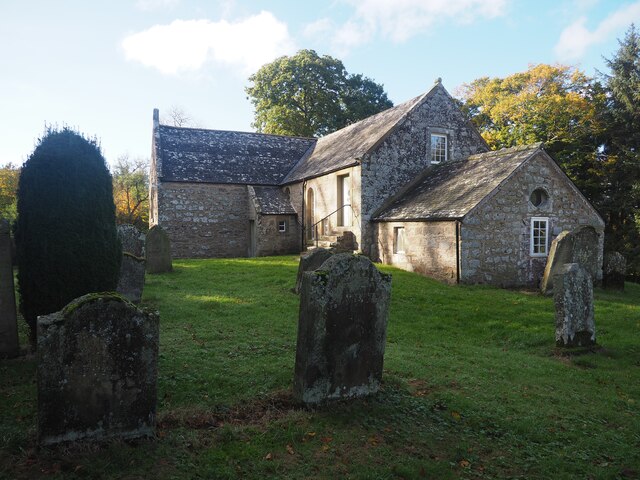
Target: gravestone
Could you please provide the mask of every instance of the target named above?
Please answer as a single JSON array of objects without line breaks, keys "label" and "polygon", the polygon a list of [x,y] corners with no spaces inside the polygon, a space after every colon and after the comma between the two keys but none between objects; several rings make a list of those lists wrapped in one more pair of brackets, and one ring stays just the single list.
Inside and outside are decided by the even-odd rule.
[{"label": "gravestone", "polygon": [[320,404],[330,400],[359,397],[375,393],[379,388],[382,374],[391,286],[391,276],[380,272],[367,257],[344,253],[332,255],[318,270],[304,272],[301,293],[294,384],[294,394],[298,400],[308,404]]},{"label": "gravestone", "polygon": [[37,374],[38,380],[38,440],[41,445],[84,439],[130,438],[153,435],[155,426],[159,319],[157,314],[141,310],[118,294],[89,294],[74,300],[61,311],[38,318]]},{"label": "gravestone", "polygon": [[610,252],[604,255],[603,278],[603,287],[610,289],[624,290],[624,284],[626,273],[626,260],[622,254],[618,252]]},{"label": "gravestone", "polygon": [[9,222],[4,219],[0,219],[0,357],[16,357],[19,353],[19,348],[15,297],[14,286],[12,260],[12,249]]},{"label": "gravestone", "polygon": [[172,263],[170,242],[168,236],[160,226],[157,225],[152,227],[147,234],[146,239],[146,269],[147,273],[163,273],[172,271]]},{"label": "gravestone", "polygon": [[146,235],[133,225],[129,224],[125,224],[117,226],[117,232],[122,244],[122,251],[129,253],[137,257],[145,258],[145,247]]},{"label": "gravestone", "polygon": [[296,282],[294,290],[296,294],[299,294],[302,284],[302,280],[304,272],[316,270],[318,268],[329,258],[335,253],[334,251],[322,248],[317,248],[300,257],[299,265]]},{"label": "gravestone", "polygon": [[563,347],[589,346],[596,344],[593,296],[593,285],[590,273],[578,263],[570,263],[562,266],[554,277],[554,300],[556,312],[556,345]]},{"label": "gravestone", "polygon": [[347,252],[351,253],[358,249],[358,245],[355,234],[350,231],[345,231],[342,235],[337,238],[336,243],[331,245],[338,251],[341,252]]},{"label": "gravestone", "polygon": [[118,283],[116,291],[135,304],[140,304],[144,286],[145,276],[145,259],[123,251],[123,255]]},{"label": "gravestone", "polygon": [[118,235],[121,241],[123,254],[118,284],[116,291],[121,294],[134,303],[139,304],[141,301],[144,285],[145,273],[145,243],[146,239],[144,233],[140,232],[134,225],[120,225],[118,228]]},{"label": "gravestone", "polygon": [[560,271],[565,263],[578,263],[584,267],[590,275],[594,285],[599,279],[601,265],[599,263],[599,237],[597,232],[592,226],[582,226],[570,231],[563,231],[553,241],[550,250],[541,284],[541,292],[544,294],[551,294],[553,290],[553,278]]}]

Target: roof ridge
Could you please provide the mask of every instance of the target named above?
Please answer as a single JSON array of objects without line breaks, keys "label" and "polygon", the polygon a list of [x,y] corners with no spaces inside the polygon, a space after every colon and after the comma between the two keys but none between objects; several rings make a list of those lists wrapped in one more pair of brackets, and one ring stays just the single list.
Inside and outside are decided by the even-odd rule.
[{"label": "roof ridge", "polygon": [[535,142],[535,143],[524,145],[518,145],[511,147],[504,147],[500,149],[471,155],[467,158],[472,159],[481,158],[506,154],[509,154],[522,151],[537,150],[544,150],[544,142]]},{"label": "roof ridge", "polygon": [[293,139],[298,139],[318,141],[318,137],[313,137],[297,136],[278,134],[274,134],[258,132],[251,132],[235,130],[214,129],[198,127],[180,127],[169,125],[164,124],[160,124],[159,127],[163,128],[167,128],[179,130],[194,130],[210,132],[231,133],[250,135],[264,136],[284,138]]}]

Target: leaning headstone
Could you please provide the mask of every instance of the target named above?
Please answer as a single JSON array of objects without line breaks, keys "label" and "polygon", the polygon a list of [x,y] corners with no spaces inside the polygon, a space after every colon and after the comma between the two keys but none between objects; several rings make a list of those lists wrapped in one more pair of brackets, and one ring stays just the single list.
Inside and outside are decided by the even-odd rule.
[{"label": "leaning headstone", "polygon": [[119,279],[116,291],[137,305],[141,302],[145,278],[145,259],[134,255],[128,252],[123,252],[122,260]]},{"label": "leaning headstone", "polygon": [[149,273],[162,273],[172,271],[172,263],[170,242],[168,236],[160,226],[157,225],[152,227],[147,234],[146,239],[146,271]]},{"label": "leaning headstone", "polygon": [[2,218],[0,221],[0,357],[16,357],[19,353],[19,348],[17,322],[16,308],[13,275],[12,260],[11,242],[9,222]]},{"label": "leaning headstone", "polygon": [[302,280],[304,272],[316,270],[318,268],[329,258],[335,253],[334,251],[322,248],[317,248],[312,250],[308,253],[300,257],[299,265],[296,282],[294,290],[296,294],[299,294],[302,284]]},{"label": "leaning headstone", "polygon": [[578,263],[564,264],[554,278],[554,300],[556,312],[556,345],[563,347],[591,346],[596,343],[594,314],[593,291],[593,285],[590,273]]},{"label": "leaning headstone", "polygon": [[610,252],[604,255],[603,278],[603,287],[609,289],[624,290],[624,284],[626,273],[626,260],[622,254],[618,252]]},{"label": "leaning headstone", "polygon": [[146,237],[144,233],[137,229],[134,225],[127,224],[117,226],[118,235],[122,244],[122,251],[129,253],[137,257],[145,258],[145,245]]},{"label": "leaning headstone", "polygon": [[550,250],[540,288],[543,294],[551,294],[553,290],[553,278],[560,271],[565,263],[578,263],[586,269],[595,284],[599,279],[601,266],[599,262],[600,257],[599,252],[599,237],[597,232],[592,226],[582,226],[570,231],[563,231],[553,241]]},{"label": "leaning headstone", "polygon": [[41,445],[84,439],[130,438],[153,435],[155,428],[159,318],[157,314],[141,310],[117,293],[85,295],[71,302],[61,311],[38,318],[37,374],[38,380],[38,440]]},{"label": "leaning headstone", "polygon": [[301,293],[294,384],[294,393],[297,399],[307,404],[319,404],[332,400],[365,396],[377,392],[382,376],[388,314],[391,289],[391,276],[380,272],[367,257],[344,253],[331,256],[318,270],[304,272]]}]

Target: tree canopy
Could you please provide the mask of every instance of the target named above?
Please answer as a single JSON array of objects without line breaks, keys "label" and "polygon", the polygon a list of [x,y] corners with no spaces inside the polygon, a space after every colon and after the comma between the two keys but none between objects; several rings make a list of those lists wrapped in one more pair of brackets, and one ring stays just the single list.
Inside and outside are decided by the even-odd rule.
[{"label": "tree canopy", "polygon": [[72,130],[65,128],[61,130],[49,129],[21,169],[18,190],[18,216],[15,234],[21,311],[31,330],[31,339],[35,341],[37,316],[57,311],[75,298],[87,293],[114,290],[117,284],[121,258],[121,247],[116,230],[111,178],[100,150],[95,140],[89,140]]},{"label": "tree canopy", "polygon": [[5,218],[11,222],[15,221],[17,214],[17,193],[18,181],[20,173],[20,169],[11,163],[10,163],[0,169],[0,218]]},{"label": "tree canopy", "polygon": [[112,170],[113,182],[113,194],[116,211],[116,224],[133,224],[140,230],[144,231],[148,230],[149,208],[149,192],[148,161],[144,159],[131,159],[123,154],[117,161]]},{"label": "tree canopy", "polygon": [[255,117],[252,125],[258,132],[310,137],[324,135],[393,106],[384,91],[383,86],[360,74],[349,74],[340,60],[327,55],[319,56],[314,50],[302,50],[293,56],[283,56],[262,67],[248,79],[253,84],[245,89],[255,109]]}]

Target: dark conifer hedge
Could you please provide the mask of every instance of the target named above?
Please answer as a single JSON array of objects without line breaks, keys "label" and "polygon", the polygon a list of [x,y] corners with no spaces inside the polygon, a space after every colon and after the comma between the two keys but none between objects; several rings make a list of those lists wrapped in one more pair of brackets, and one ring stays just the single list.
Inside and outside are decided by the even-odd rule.
[{"label": "dark conifer hedge", "polygon": [[111,176],[96,141],[88,139],[66,127],[61,130],[48,129],[22,168],[18,189],[18,216],[15,235],[17,251],[18,277],[21,311],[30,328],[31,338],[35,342],[37,316],[58,311],[73,299],[90,292],[110,291],[116,289],[121,259],[121,246],[117,235]]}]

